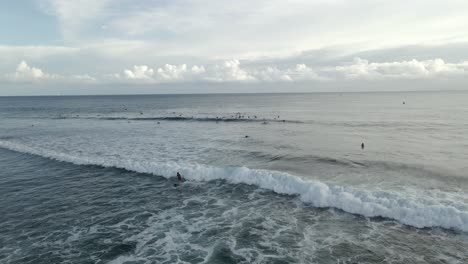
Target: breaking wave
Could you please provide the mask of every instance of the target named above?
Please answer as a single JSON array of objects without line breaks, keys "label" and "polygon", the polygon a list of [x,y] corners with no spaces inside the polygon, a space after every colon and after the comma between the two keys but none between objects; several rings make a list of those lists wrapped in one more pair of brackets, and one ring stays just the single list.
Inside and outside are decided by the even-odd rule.
[{"label": "breaking wave", "polygon": [[279,194],[296,195],[303,201],[317,207],[331,207],[343,210],[349,213],[361,215],[367,217],[383,217],[396,220],[404,224],[419,228],[430,227],[440,227],[450,229],[456,229],[468,232],[468,205],[462,201],[448,200],[440,201],[415,190],[411,193],[380,190],[371,191],[371,190],[327,184],[316,180],[308,180],[284,172],[258,169],[251,169],[244,167],[215,167],[192,163],[158,162],[132,160],[114,159],[107,157],[96,157],[74,156],[56,151],[32,147],[7,141],[0,141],[0,147],[19,152],[36,155],[60,161],[81,165],[95,165],[125,169],[131,171],[152,174],[169,178],[174,177],[174,171],[180,171],[188,180],[198,181],[224,180],[229,183],[255,185],[262,188],[271,190]]}]

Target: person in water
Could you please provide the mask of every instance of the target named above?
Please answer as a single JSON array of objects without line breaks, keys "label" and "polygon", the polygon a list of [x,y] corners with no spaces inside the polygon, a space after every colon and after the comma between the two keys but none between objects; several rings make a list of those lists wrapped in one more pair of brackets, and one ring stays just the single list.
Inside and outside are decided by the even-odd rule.
[{"label": "person in water", "polygon": [[365,145],[364,147],[364,143],[361,143],[361,149],[364,149]]},{"label": "person in water", "polygon": [[184,182],[185,181],[184,176],[183,178],[179,172],[177,172],[177,178],[180,183]]}]

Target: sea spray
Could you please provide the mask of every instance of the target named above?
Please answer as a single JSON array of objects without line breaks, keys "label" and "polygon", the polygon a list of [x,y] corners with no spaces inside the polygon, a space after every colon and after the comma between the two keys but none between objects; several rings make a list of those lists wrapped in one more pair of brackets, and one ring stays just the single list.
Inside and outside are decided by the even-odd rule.
[{"label": "sea spray", "polygon": [[43,148],[33,147],[9,141],[0,141],[0,147],[11,150],[40,156],[60,161],[81,165],[94,165],[119,168],[142,173],[152,174],[169,178],[174,177],[176,171],[180,171],[189,181],[208,181],[221,179],[234,184],[242,183],[257,186],[261,188],[268,189],[280,194],[295,195],[299,196],[302,201],[318,207],[331,207],[340,209],[347,212],[368,217],[384,217],[396,220],[404,224],[420,228],[427,227],[438,227],[458,229],[464,231],[468,231],[468,206],[462,202],[456,201],[442,203],[436,199],[426,196],[419,191],[413,191],[418,195],[408,195],[408,193],[391,192],[383,190],[364,190],[351,187],[327,184],[319,181],[306,179],[284,172],[259,169],[251,169],[244,167],[216,167],[193,163],[157,162],[142,160],[121,159],[99,156],[82,156],[72,155]]}]

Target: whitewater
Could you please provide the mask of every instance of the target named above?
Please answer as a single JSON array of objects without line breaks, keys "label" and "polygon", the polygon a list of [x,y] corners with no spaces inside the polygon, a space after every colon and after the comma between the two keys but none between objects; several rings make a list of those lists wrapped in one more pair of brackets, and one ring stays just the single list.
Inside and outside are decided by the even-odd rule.
[{"label": "whitewater", "polygon": [[[468,158],[466,129],[468,112],[463,93],[389,93],[331,94],[104,96],[86,97],[30,97],[0,98],[0,183],[2,216],[0,220],[5,228],[0,234],[0,261],[17,262],[28,257],[36,263],[60,262],[145,263],[220,263],[325,263],[329,262],[398,263],[462,263],[468,257],[463,249],[468,243],[468,179],[466,162]],[[174,187],[176,171],[189,180],[179,187]]]},{"label": "whitewater", "polygon": [[[179,171],[189,180],[199,181],[222,180],[232,183],[241,183],[248,184],[271,190],[280,194],[299,195],[301,200],[319,207],[333,207],[350,213],[362,215],[368,217],[385,217],[397,220],[405,224],[421,228],[437,226],[445,228],[456,228],[468,232],[468,204],[461,202],[451,201],[450,204],[445,204],[429,197],[425,197],[420,194],[412,197],[405,193],[378,191],[373,192],[340,186],[326,184],[319,181],[305,180],[291,174],[275,171],[256,169],[250,169],[246,167],[231,167],[221,168],[206,166],[199,164],[169,162],[165,163],[157,163],[144,161],[124,160],[85,156],[79,157],[44,149],[37,149],[18,144],[0,141],[0,147],[16,151],[40,156],[79,165],[97,165],[105,167],[114,167],[142,173],[147,173],[168,178],[174,177],[174,172]],[[438,196],[448,196],[440,192]]]}]

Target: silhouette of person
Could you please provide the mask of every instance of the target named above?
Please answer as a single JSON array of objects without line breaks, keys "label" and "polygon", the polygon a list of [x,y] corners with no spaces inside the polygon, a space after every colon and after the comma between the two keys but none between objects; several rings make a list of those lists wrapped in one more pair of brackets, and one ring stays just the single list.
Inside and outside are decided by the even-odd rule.
[{"label": "silhouette of person", "polygon": [[184,182],[185,180],[178,171],[177,174],[177,178],[180,183]]}]

